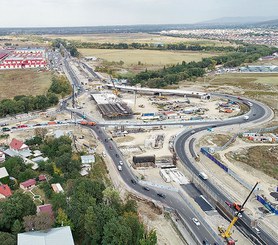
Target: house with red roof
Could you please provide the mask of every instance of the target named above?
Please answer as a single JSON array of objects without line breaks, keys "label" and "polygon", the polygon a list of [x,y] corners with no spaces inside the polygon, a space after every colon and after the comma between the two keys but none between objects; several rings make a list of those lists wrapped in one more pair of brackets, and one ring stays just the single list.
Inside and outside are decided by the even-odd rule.
[{"label": "house with red roof", "polygon": [[10,187],[8,185],[4,184],[5,185],[0,185],[0,199],[6,198],[12,195],[12,193]]},{"label": "house with red roof", "polygon": [[29,147],[21,141],[14,138],[13,138],[9,146],[10,146],[10,150],[17,151],[15,152],[20,152],[24,151],[29,150]]},{"label": "house with red roof", "polygon": [[54,215],[52,208],[52,205],[50,204],[45,204],[43,205],[37,206],[37,214],[42,213],[47,213],[51,216],[55,216]]},{"label": "house with red roof", "polygon": [[39,175],[38,179],[40,182],[45,181],[47,180],[45,175],[41,174],[42,175]]},{"label": "house with red roof", "polygon": [[32,187],[36,186],[36,180],[34,179],[30,179],[24,182],[20,183],[20,188],[24,190],[27,190]]}]

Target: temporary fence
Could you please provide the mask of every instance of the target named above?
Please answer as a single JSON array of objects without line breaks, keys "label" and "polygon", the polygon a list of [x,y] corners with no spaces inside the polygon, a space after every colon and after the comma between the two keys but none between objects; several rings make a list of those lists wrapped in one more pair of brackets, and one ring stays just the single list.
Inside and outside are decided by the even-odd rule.
[{"label": "temporary fence", "polygon": [[268,202],[262,197],[258,195],[256,196],[258,197],[256,197],[258,201],[264,205],[267,209],[276,215],[278,215],[278,209],[276,209]]}]

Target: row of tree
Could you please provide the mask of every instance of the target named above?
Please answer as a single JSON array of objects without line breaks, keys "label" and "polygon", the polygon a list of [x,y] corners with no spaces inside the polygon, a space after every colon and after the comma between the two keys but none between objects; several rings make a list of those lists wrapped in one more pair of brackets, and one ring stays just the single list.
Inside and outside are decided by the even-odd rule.
[{"label": "row of tree", "polygon": [[[244,63],[248,63],[253,62],[259,59],[260,57],[269,55],[278,50],[277,49],[261,45],[245,45],[245,47],[238,50],[238,52],[226,53],[228,54],[213,57],[209,58],[204,58],[199,62],[191,62],[187,63],[185,62],[155,71],[150,71],[146,70],[143,72],[137,74],[132,78],[130,80],[133,85],[140,83],[142,86],[155,87],[164,87],[168,85],[176,84],[180,81],[185,80],[191,80],[197,77],[200,77],[204,75],[206,71],[215,69],[215,65],[222,65],[225,67],[236,67]],[[125,78],[123,75],[119,78]]]},{"label": "row of tree", "polygon": [[56,105],[59,101],[59,96],[63,97],[71,92],[71,87],[67,79],[63,76],[54,76],[52,79],[52,83],[46,95],[28,96],[22,95],[16,96],[12,99],[5,99],[0,102],[0,117],[3,117],[7,115],[13,115],[21,113],[27,113],[36,110],[44,110],[52,106]]},{"label": "row of tree", "polygon": [[165,44],[153,43],[103,43],[81,42],[77,41],[73,41],[72,44],[73,45],[78,48],[102,49],[135,49],[158,50],[173,50],[196,51],[203,51],[210,52],[208,51],[221,52],[234,52],[238,51],[238,50],[243,47],[225,46],[203,45],[191,43],[190,44],[185,42],[167,44],[166,42]]},{"label": "row of tree", "polygon": [[76,57],[78,57],[80,55],[77,49],[77,47],[75,43],[67,41],[68,40],[57,38],[59,39],[56,39],[52,40],[52,47],[55,48],[60,49],[61,44],[70,52],[71,56]]}]

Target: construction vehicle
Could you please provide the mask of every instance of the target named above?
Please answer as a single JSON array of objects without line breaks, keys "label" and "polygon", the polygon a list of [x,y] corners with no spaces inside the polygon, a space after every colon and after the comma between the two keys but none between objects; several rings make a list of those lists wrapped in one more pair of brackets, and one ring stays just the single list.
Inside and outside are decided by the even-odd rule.
[{"label": "construction vehicle", "polygon": [[220,233],[221,236],[225,239],[227,243],[225,244],[230,245],[235,245],[235,241],[232,239],[231,234],[231,230],[234,225],[240,216],[241,218],[244,211],[244,206],[250,197],[251,195],[254,191],[258,184],[258,182],[257,182],[245,200],[242,205],[236,203],[232,203],[234,204],[230,206],[234,207],[237,210],[231,222],[226,230],[222,227],[218,227],[218,229]]}]

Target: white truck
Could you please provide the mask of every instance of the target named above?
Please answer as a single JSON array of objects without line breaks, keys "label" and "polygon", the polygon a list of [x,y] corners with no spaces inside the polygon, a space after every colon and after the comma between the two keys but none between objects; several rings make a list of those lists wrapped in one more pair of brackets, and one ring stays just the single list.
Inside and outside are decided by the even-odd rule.
[{"label": "white truck", "polygon": [[208,178],[208,177],[204,172],[200,172],[199,174],[199,178],[200,176],[203,180],[207,180]]}]

